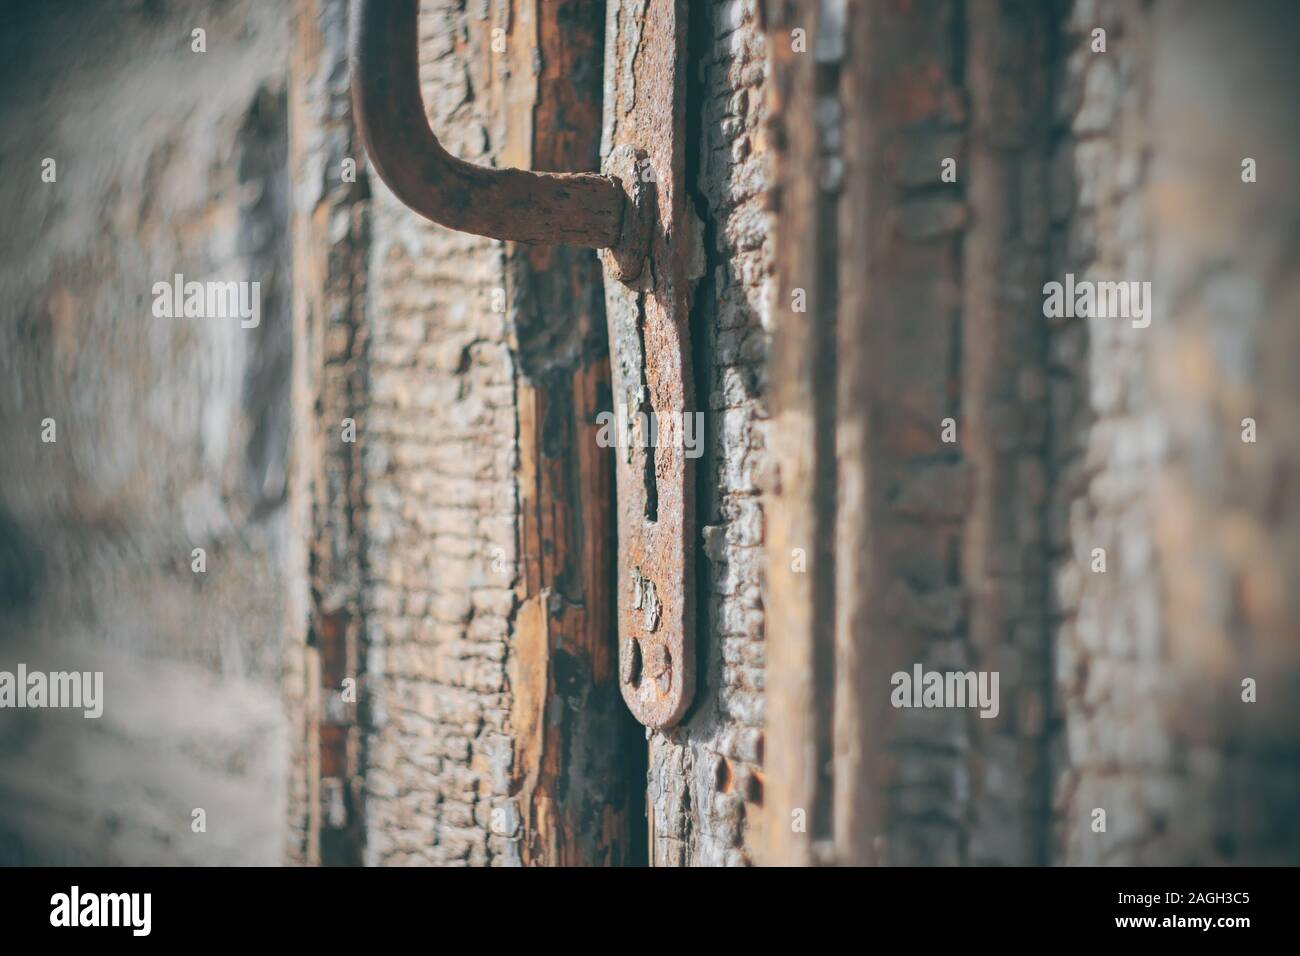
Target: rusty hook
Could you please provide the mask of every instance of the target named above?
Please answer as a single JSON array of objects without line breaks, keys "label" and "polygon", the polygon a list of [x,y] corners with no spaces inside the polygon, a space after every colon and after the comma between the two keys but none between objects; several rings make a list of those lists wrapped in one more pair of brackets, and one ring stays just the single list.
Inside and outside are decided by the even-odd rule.
[{"label": "rusty hook", "polygon": [[[401,202],[425,217],[448,228],[502,240],[624,250],[645,244],[638,212],[626,217],[625,209],[638,210],[619,178],[591,173],[555,173],[478,166],[452,156],[440,145],[426,118],[418,80],[418,0],[353,0],[350,13],[349,60],[354,118],[374,169]],[[624,240],[625,217],[629,236]]]}]

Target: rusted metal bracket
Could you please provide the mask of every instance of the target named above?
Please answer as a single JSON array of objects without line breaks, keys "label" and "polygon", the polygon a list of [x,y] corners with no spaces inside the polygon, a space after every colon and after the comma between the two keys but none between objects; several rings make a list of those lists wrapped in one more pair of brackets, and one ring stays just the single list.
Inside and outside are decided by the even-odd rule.
[{"label": "rusted metal bracket", "polygon": [[604,171],[631,186],[637,227],[648,229],[648,253],[643,266],[625,260],[618,249],[601,254],[612,280],[605,283],[616,419],[622,429],[616,466],[619,548],[617,594],[621,688],[627,705],[640,722],[657,730],[677,724],[692,702],[696,676],[694,638],[694,469],[688,446],[702,447],[703,434],[694,411],[689,322],[691,281],[702,268],[701,237],[690,216],[684,188],[684,138],[687,6],[684,0],[609,0],[606,9]]},{"label": "rusted metal bracket", "polygon": [[418,0],[352,0],[348,55],[355,123],[375,171],[401,202],[430,220],[451,229],[514,242],[616,249],[629,270],[644,256],[645,231],[635,217],[624,215],[633,206],[623,183],[613,177],[591,173],[556,173],[479,166],[453,157],[440,145],[426,118],[418,78]]},{"label": "rusted metal bracket", "polygon": [[373,168],[402,203],[447,228],[513,242],[572,245],[602,249],[616,420],[625,425],[618,436],[617,475],[619,560],[617,605],[621,688],[630,710],[648,728],[673,726],[689,707],[694,691],[693,469],[686,445],[702,441],[693,399],[688,318],[692,262],[698,261],[699,232],[690,227],[683,190],[686,0],[610,0],[606,12],[604,174],[541,172],[481,167],[453,157],[443,149],[427,122],[418,81],[418,0],[352,0],[349,51],[354,119]]}]

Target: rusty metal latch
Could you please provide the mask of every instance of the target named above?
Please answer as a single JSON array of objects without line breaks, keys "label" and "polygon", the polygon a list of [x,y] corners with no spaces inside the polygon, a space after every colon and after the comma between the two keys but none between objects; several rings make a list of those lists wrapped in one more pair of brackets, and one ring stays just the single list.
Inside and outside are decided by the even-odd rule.
[{"label": "rusty metal latch", "polygon": [[[685,193],[685,102],[687,7],[685,0],[609,0],[607,7],[603,152],[606,171],[633,185],[633,199],[650,209],[647,266],[632,280],[604,284],[615,403],[623,408],[632,436],[616,457],[619,562],[617,599],[622,692],[633,714],[649,728],[667,728],[677,723],[689,708],[695,691],[694,463],[684,438],[689,434],[702,441],[694,406],[689,321],[691,282],[702,270],[701,230],[696,228]],[[619,278],[618,250],[603,254],[608,268]]]},{"label": "rusty metal latch", "polygon": [[689,228],[683,191],[685,0],[610,0],[607,9],[604,175],[482,167],[453,157],[440,144],[427,122],[418,81],[418,0],[352,0],[349,53],[354,119],[373,168],[401,202],[431,221],[455,230],[520,243],[565,244],[598,249],[608,275],[605,286],[616,418],[629,423],[617,446],[619,674],[624,699],[638,720],[652,728],[672,727],[688,709],[694,692],[693,469],[680,440],[692,397],[689,336],[690,248],[699,235]]}]

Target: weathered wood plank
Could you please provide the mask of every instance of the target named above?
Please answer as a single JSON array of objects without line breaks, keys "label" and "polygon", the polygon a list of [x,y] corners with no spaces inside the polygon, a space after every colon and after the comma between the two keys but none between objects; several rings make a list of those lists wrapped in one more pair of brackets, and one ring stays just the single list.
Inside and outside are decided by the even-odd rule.
[{"label": "weathered wood plank", "polygon": [[833,343],[835,299],[836,201],[819,189],[826,172],[815,121],[820,71],[811,52],[798,52],[791,32],[799,28],[815,36],[819,26],[817,2],[803,1],[769,5],[768,23],[774,78],[771,90],[772,139],[777,159],[777,186],[773,193],[778,277],[770,373],[770,433],[771,473],[764,500],[768,540],[765,589],[768,719],[766,730],[763,863],[805,866],[817,861],[815,841],[829,834],[829,662],[832,565],[827,549],[832,537],[833,499],[827,499],[827,469],[834,466],[827,440],[833,408]]},{"label": "weathered wood plank", "polygon": [[[519,519],[518,608],[510,659],[511,723],[514,739],[512,778],[522,817],[521,861],[529,865],[614,865],[636,861],[639,781],[629,780],[624,762],[629,747],[639,746],[639,730],[627,715],[616,687],[612,601],[613,567],[613,483],[608,450],[596,446],[597,415],[609,396],[609,372],[599,266],[593,251],[563,247],[511,246],[507,252],[507,293],[519,362],[517,396]],[[600,71],[604,26],[597,4],[524,0],[514,6],[507,52],[509,72],[504,95],[510,118],[503,158],[524,168],[583,170],[597,165],[600,122]]]}]

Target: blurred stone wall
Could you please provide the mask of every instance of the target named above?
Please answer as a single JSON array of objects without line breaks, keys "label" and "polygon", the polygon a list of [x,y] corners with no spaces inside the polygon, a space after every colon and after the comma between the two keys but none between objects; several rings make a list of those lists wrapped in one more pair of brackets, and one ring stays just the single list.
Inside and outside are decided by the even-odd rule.
[{"label": "blurred stone wall", "polygon": [[[776,478],[763,486],[769,547],[764,596],[768,618],[764,824],[773,862],[920,864],[1280,864],[1300,859],[1294,804],[1300,793],[1300,643],[1296,639],[1297,392],[1294,378],[1298,124],[1291,104],[1300,17],[1288,3],[948,0],[865,5],[774,0],[770,43],[783,110],[774,110],[778,292],[773,301],[769,445]],[[891,699],[891,672],[925,669],[997,672],[1000,712],[988,721],[956,708],[900,708]],[[1045,283],[1149,282],[1147,314],[1046,317]],[[799,28],[842,37],[813,60],[785,50]],[[793,549],[809,549],[806,569],[790,568]],[[807,312],[790,305],[794,290],[807,292]]]},{"label": "blurred stone wall", "polygon": [[[7,4],[0,16],[0,206],[5,212],[0,255],[0,668],[105,671],[105,712],[97,721],[55,709],[0,712],[0,858],[7,862],[170,863],[278,863],[282,858],[288,736],[281,700],[290,348],[286,184],[286,5],[267,2],[105,2]],[[238,318],[158,318],[153,313],[153,285],[180,272],[189,281],[260,281],[260,324],[245,329]],[[206,573],[191,570],[195,547],[206,552]],[[54,419],[55,442],[42,442],[43,419]],[[206,811],[206,832],[193,832],[194,809]],[[194,29],[204,29],[206,52],[194,51]],[[41,180],[46,157],[54,160],[54,182]]]},{"label": "blurred stone wall", "polygon": [[[1293,105],[1300,17],[1292,4],[1276,3],[1080,3],[1066,22],[1061,112],[1070,127],[1057,152],[1058,276],[1151,280],[1154,303],[1149,329],[1112,319],[1066,320],[1053,333],[1053,407],[1057,439],[1053,536],[1061,549],[1053,589],[1061,617],[1055,633],[1057,728],[1053,801],[1054,861],[1075,864],[1157,865],[1294,864],[1300,857],[1300,830],[1293,811],[1300,794],[1300,649],[1296,636],[1300,435],[1294,362],[1297,334],[1300,121]],[[1091,30],[1107,29],[1107,53],[1091,52]],[[1243,160],[1256,161],[1255,182],[1243,181]],[[1097,809],[1106,811],[1106,832],[1094,829]],[[1097,548],[1105,553],[1105,571],[1097,571]]]}]

